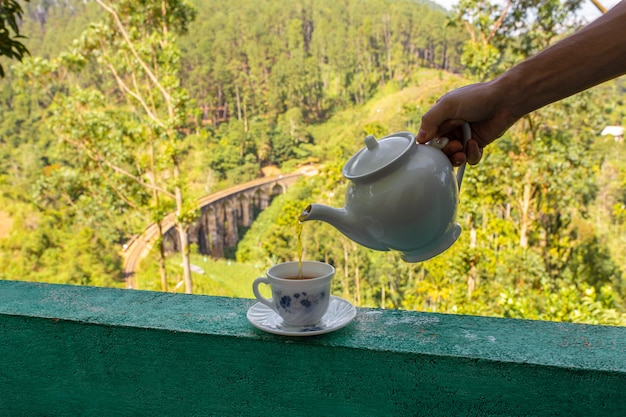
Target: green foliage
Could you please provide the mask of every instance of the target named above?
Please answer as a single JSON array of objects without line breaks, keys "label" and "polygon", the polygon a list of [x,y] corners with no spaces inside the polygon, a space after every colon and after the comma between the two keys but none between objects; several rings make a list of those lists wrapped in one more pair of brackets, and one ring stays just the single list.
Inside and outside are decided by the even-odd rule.
[{"label": "green foliage", "polygon": [[461,0],[454,7],[448,25],[452,27],[463,26],[467,32],[470,40],[464,44],[461,61],[466,71],[471,77],[484,81],[502,72],[513,63],[543,49],[560,36],[579,27],[582,23],[572,15],[581,7],[582,0],[515,0],[507,2],[480,1],[474,0]]},{"label": "green foliage", "polygon": [[194,0],[199,16],[190,26],[189,36],[180,39],[180,45],[184,52],[183,63],[189,90],[207,110],[206,119],[217,124],[225,113],[244,122],[257,115],[275,118],[291,109],[298,108],[307,122],[324,120],[335,108],[364,102],[375,94],[378,88],[392,81],[407,86],[414,71],[420,67],[441,67],[454,70],[459,69],[459,55],[457,51],[462,41],[459,31],[453,29],[443,30],[445,15],[441,11],[411,0],[378,0],[338,2],[327,0],[305,3],[285,3],[272,0],[241,0],[235,5],[213,0]]},{"label": "green foliage", "polygon": [[[238,244],[236,262],[208,259],[192,250],[192,262],[206,272],[193,275],[197,293],[250,297],[250,282],[272,263],[296,259],[296,220],[306,206],[313,202],[342,207],[347,184],[340,173],[343,163],[362,146],[365,135],[384,136],[395,131],[415,131],[423,112],[442,94],[469,81],[441,69],[462,71],[461,58],[473,77],[485,78],[553,41],[578,22],[564,17],[580,4],[576,1],[515,1],[499,23],[501,8],[494,3],[466,1],[452,18],[459,28],[445,25],[445,13],[410,0],[284,3],[273,0],[226,2],[194,0],[195,10],[183,1],[154,2],[128,1],[114,2],[124,27],[131,28],[125,35],[112,15],[95,2],[68,1],[26,5],[23,30],[33,57],[13,67],[0,87],[0,178],[2,212],[12,220],[12,228],[0,231],[0,278],[84,284],[122,286],[120,246],[137,232],[177,210],[180,226],[187,226],[197,214],[194,198],[258,177],[263,170],[288,172],[306,163],[320,172],[303,178],[262,212]],[[483,163],[466,169],[458,216],[464,230],[458,242],[444,254],[418,265],[402,262],[398,253],[373,251],[359,246],[323,222],[303,223],[304,258],[331,262],[337,270],[333,291],[358,305],[533,319],[625,325],[626,260],[625,237],[626,176],[624,144],[597,138],[601,126],[624,123],[623,83],[618,81],[558,103],[527,117],[487,150]],[[159,290],[159,251],[143,260],[136,278],[140,288]],[[184,277],[179,254],[165,263],[169,290],[182,292]],[[159,85],[150,81],[150,71],[158,76]],[[461,18],[475,24],[461,29]],[[155,188],[166,192],[155,199]]]},{"label": "green foliage", "polygon": [[[5,56],[11,59],[16,59],[21,61],[29,52],[25,45],[20,41],[23,37],[20,33],[20,27],[18,23],[22,18],[24,13],[20,3],[14,0],[0,0],[0,57]],[[4,68],[0,64],[0,78],[5,76]]]},{"label": "green foliage", "polygon": [[301,108],[292,108],[279,116],[270,142],[272,151],[270,158],[272,162],[280,164],[282,162],[295,159],[300,160],[304,160],[310,155],[313,141],[311,136],[306,129],[306,125]]},{"label": "green foliage", "polygon": [[42,215],[31,213],[15,214],[14,232],[7,238],[0,240],[0,255],[2,259],[0,263],[0,278],[5,279],[20,279],[58,283],[104,286],[122,286],[121,261],[115,242],[105,240],[99,237],[96,230],[86,225],[72,228],[72,224],[67,222],[64,213],[50,211]]}]

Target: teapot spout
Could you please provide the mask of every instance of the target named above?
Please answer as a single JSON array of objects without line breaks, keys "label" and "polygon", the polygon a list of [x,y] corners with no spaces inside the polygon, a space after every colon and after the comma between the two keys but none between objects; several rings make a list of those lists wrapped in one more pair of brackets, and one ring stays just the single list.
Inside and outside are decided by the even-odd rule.
[{"label": "teapot spout", "polygon": [[[376,226],[372,224],[372,219],[368,219],[367,224],[362,224],[356,216],[345,208],[335,208],[320,204],[310,204],[299,217],[299,221],[303,222],[311,220],[318,220],[326,222],[335,228],[347,237],[357,243],[372,249],[385,251],[390,249],[385,245],[378,241],[381,225]],[[374,235],[371,231],[375,231]]]},{"label": "teapot spout", "polygon": [[330,224],[341,231],[344,229],[350,230],[356,228],[356,219],[344,208],[339,209],[320,204],[309,204],[299,217],[299,221],[302,222],[312,220],[318,220],[326,222]]}]

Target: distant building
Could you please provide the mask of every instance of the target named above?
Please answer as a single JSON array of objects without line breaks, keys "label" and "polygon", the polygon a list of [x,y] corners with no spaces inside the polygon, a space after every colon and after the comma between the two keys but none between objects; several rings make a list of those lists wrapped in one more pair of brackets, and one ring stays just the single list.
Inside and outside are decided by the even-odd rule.
[{"label": "distant building", "polygon": [[623,142],[624,127],[620,126],[606,126],[601,133],[602,136],[611,135],[613,136],[616,142]]}]

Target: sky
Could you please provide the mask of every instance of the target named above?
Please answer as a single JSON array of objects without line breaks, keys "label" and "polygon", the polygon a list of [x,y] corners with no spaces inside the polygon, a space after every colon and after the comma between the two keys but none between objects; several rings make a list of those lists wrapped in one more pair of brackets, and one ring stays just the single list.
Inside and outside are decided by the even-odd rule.
[{"label": "sky", "polygon": [[[584,16],[588,21],[592,21],[601,15],[597,8],[593,4],[591,0],[585,0],[583,7],[581,10],[581,16]],[[458,0],[431,0],[436,3],[437,3],[449,10],[452,6],[458,2]],[[602,5],[608,9],[619,2],[619,0],[598,0]]]}]

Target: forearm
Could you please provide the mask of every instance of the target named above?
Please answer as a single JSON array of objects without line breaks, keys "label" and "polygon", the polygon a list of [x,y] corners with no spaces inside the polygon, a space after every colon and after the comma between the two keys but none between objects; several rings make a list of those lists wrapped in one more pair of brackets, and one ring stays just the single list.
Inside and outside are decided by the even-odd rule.
[{"label": "forearm", "polygon": [[504,91],[508,101],[507,106],[512,115],[518,118],[548,104],[564,98],[626,73],[626,1],[622,1],[607,13],[580,31],[519,64],[492,82],[498,91]]}]

